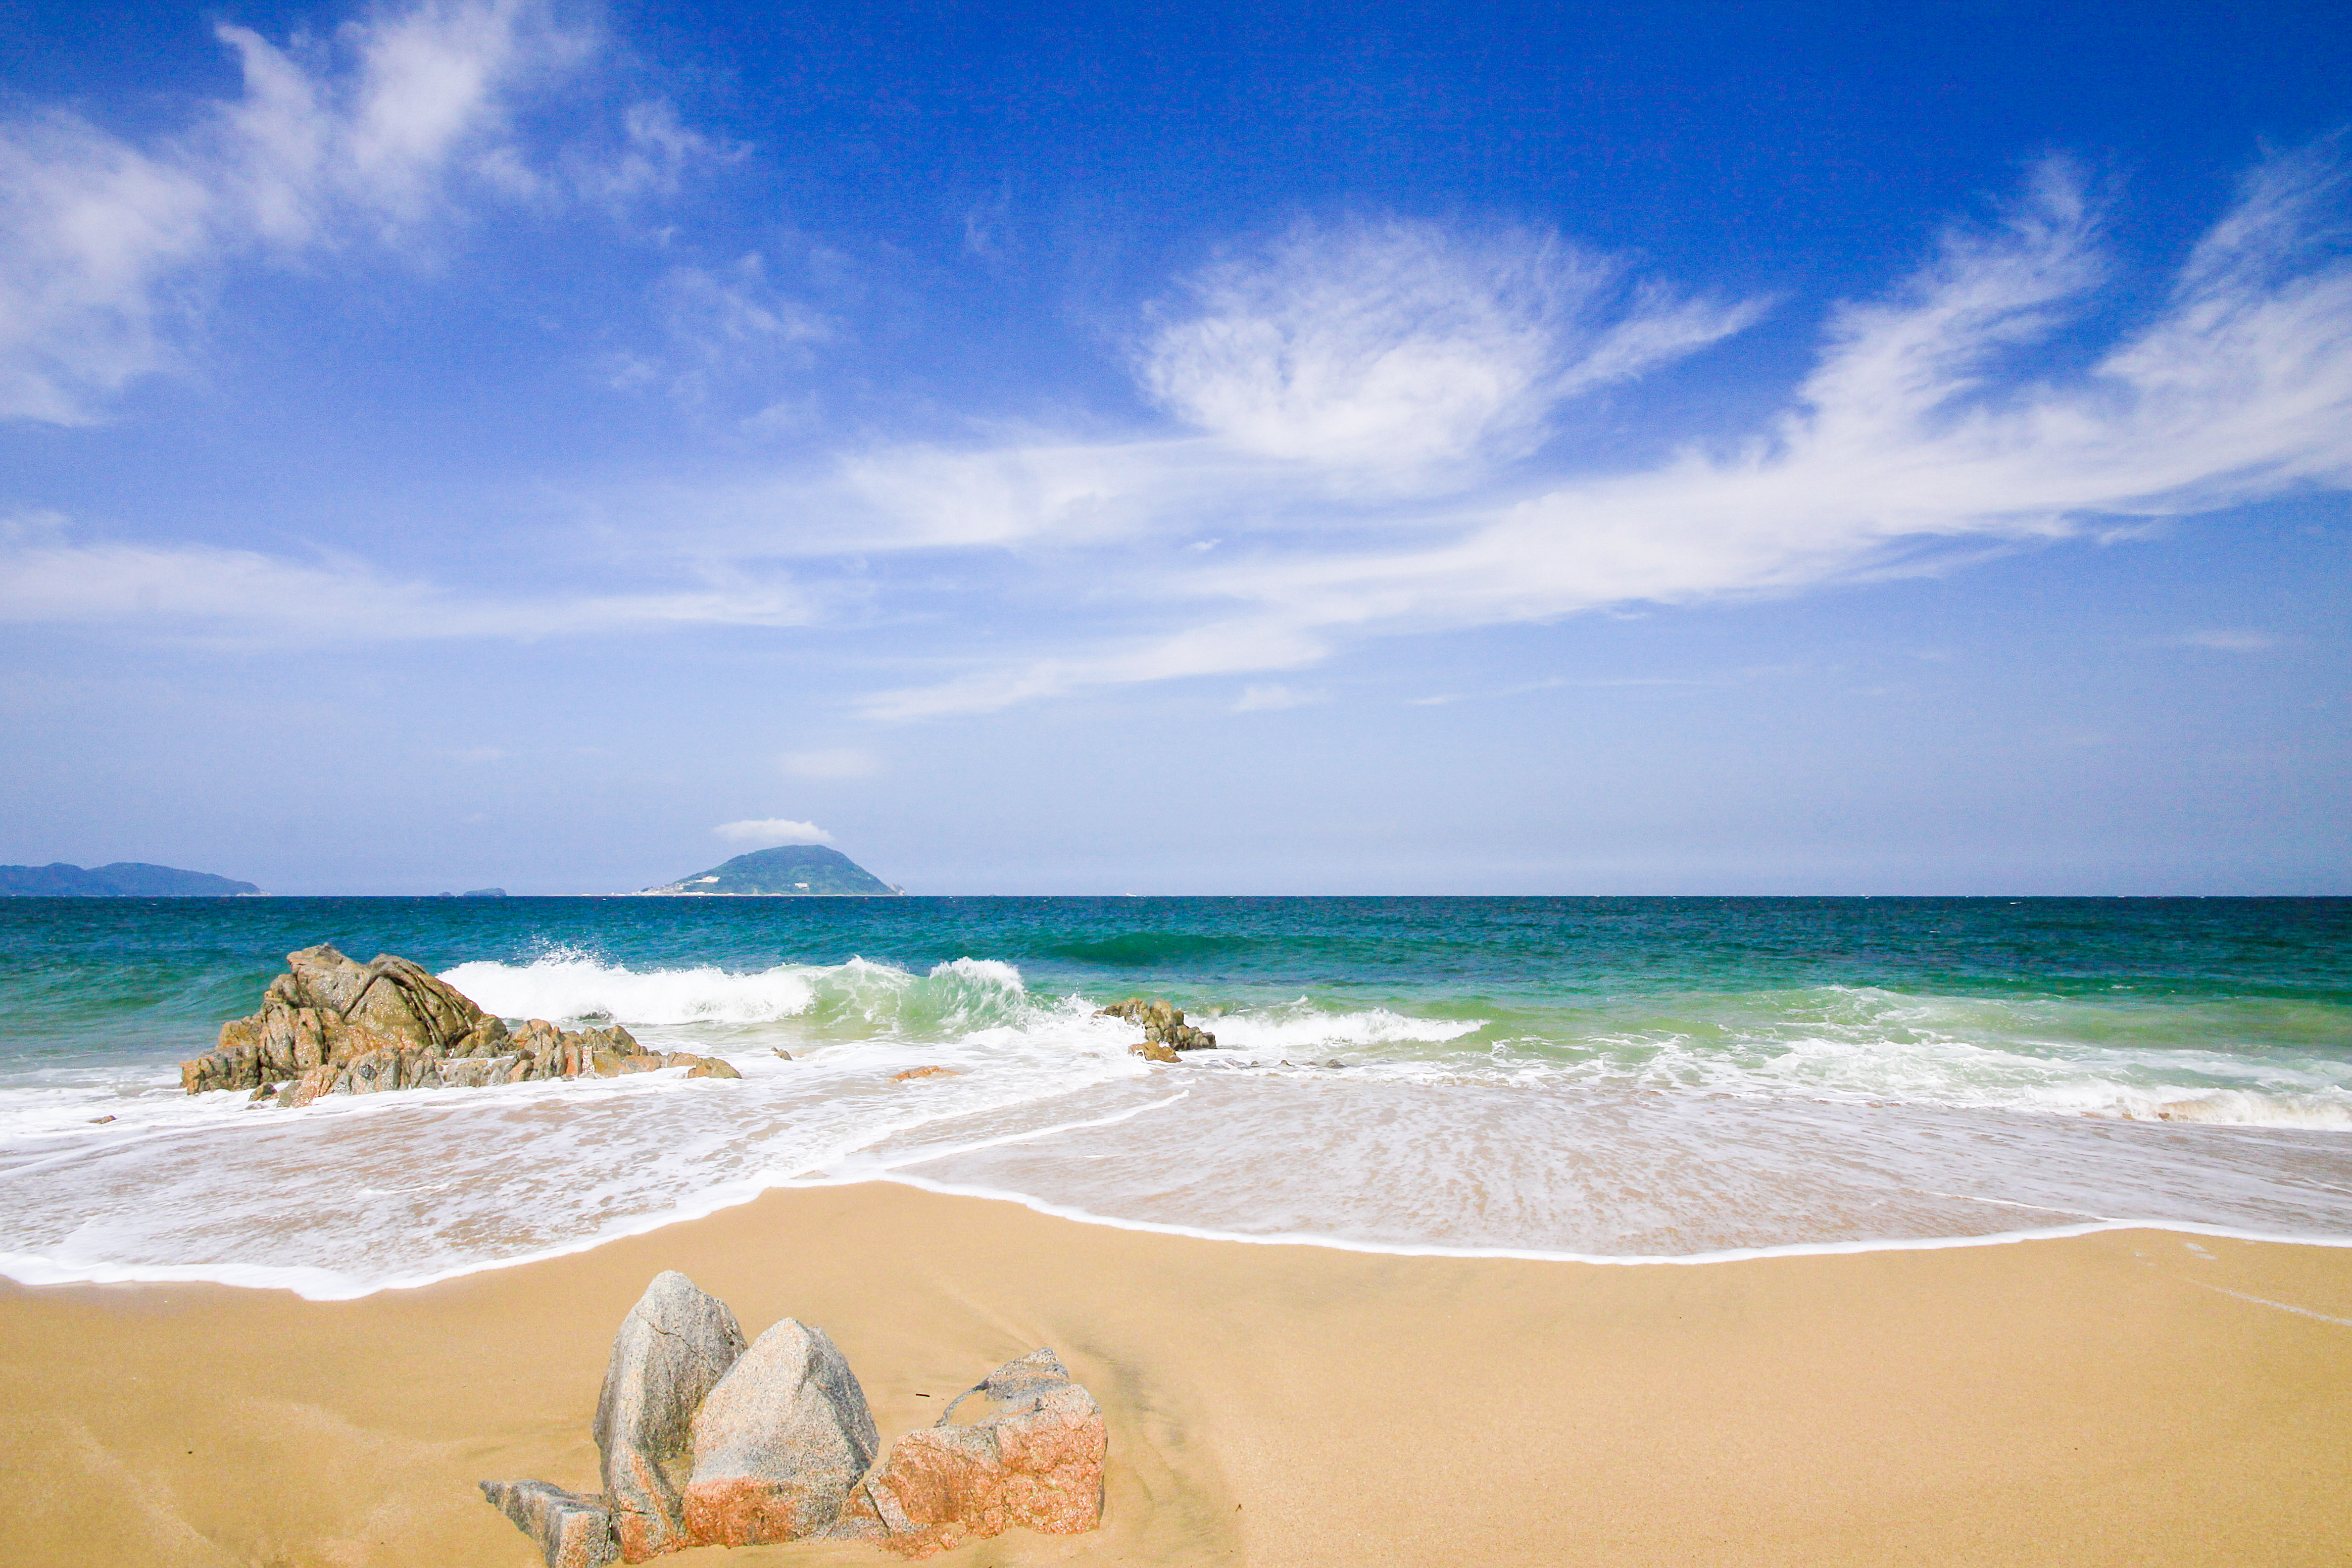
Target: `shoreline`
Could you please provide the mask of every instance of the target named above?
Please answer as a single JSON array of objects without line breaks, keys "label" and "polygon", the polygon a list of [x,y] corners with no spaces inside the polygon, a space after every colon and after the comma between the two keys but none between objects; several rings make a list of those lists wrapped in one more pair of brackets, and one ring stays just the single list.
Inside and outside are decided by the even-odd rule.
[{"label": "shoreline", "polygon": [[[2352,1247],[2124,1226],[2070,1237],[1758,1258],[1671,1268],[1235,1245],[1059,1219],[1017,1204],[872,1181],[768,1191],[746,1203],[567,1255],[340,1301],[212,1284],[0,1286],[0,1460],[16,1475],[0,1527],[29,1561],[530,1563],[530,1544],[473,1491],[474,1479],[524,1475],[593,1489],[587,1426],[614,1327],[654,1272],[676,1267],[731,1304],[750,1333],[787,1314],[826,1327],[863,1380],[887,1443],[1007,1358],[1052,1344],[1104,1406],[1113,1435],[1105,1530],[1072,1538],[1013,1535],[965,1547],[941,1563],[1320,1563],[1423,1559],[1465,1563],[2318,1563],[2336,1560],[2352,1501]],[[682,1553],[687,1564],[895,1562],[867,1547],[798,1545]]]},{"label": "shoreline", "polygon": [[2123,1233],[2173,1235],[2270,1247],[2352,1250],[2352,1236],[2290,1236],[2199,1222],[2152,1218],[2104,1218],[2077,1224],[1938,1237],[1801,1242],[1678,1254],[1599,1254],[1554,1249],[1374,1242],[1312,1233],[1254,1234],[1119,1217],[1014,1191],[941,1183],[893,1172],[766,1184],[745,1194],[720,1188],[704,1195],[714,1200],[646,1215],[620,1229],[519,1256],[471,1264],[433,1274],[360,1284],[333,1270],[303,1266],[101,1264],[68,1266],[37,1255],[0,1253],[0,1289],[39,1290],[76,1287],[207,1286],[236,1290],[285,1291],[309,1303],[343,1302],[433,1288],[489,1274],[534,1267],[719,1217],[778,1194],[844,1190],[870,1184],[899,1187],[943,1197],[1010,1205],[1054,1221],[1087,1227],[1247,1247],[1297,1247],[1367,1257],[1508,1262],[1605,1268],[1706,1268],[1778,1259],[1995,1247]]}]

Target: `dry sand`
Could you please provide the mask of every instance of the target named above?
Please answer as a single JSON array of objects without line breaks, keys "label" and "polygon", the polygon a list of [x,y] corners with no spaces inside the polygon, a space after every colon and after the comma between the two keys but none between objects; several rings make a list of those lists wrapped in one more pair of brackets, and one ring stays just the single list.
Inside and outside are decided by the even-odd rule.
[{"label": "dry sand", "polygon": [[[654,1272],[675,1267],[730,1303],[750,1333],[790,1314],[827,1328],[863,1379],[887,1443],[1005,1358],[1052,1344],[1107,1408],[1113,1442],[1105,1529],[1088,1537],[1004,1536],[933,1561],[942,1563],[2340,1564],[2352,1560],[2352,1249],[2230,1242],[2151,1230],[1970,1248],[1650,1268],[1405,1258],[1210,1242],[1081,1226],[1000,1203],[873,1185],[789,1193],[582,1255],[341,1304],[210,1286],[9,1288],[0,1297],[0,1563],[529,1565],[536,1554],[473,1489],[478,1477],[537,1477],[594,1490],[590,1419],[612,1331]],[[709,1550],[661,1560],[688,1565],[896,1562],[864,1545]]]}]

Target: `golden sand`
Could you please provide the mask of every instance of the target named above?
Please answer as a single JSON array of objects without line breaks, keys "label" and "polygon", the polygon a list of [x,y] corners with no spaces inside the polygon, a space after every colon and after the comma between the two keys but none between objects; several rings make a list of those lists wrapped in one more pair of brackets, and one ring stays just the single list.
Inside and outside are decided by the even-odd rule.
[{"label": "golden sand", "polygon": [[[2152,1230],[1967,1248],[1643,1267],[1388,1257],[1135,1234],[1041,1216],[1014,1205],[876,1185],[793,1192],[576,1256],[339,1304],[214,1286],[7,1288],[0,1295],[0,1562],[66,1564],[451,1564],[528,1568],[533,1549],[473,1488],[480,1477],[533,1477],[593,1491],[596,1457],[587,1433],[612,1331],[655,1271],[677,1268],[730,1303],[750,1334],[789,1314],[826,1328],[862,1378],[887,1444],[1004,1359],[1050,1344],[1106,1408],[1112,1443],[1105,1529],[1086,1537],[1003,1536],[935,1560],[953,1563],[1544,1564],[2341,1564],[2352,1560],[2352,1249],[2220,1241]],[[662,1560],[680,1565],[895,1563],[868,1545],[709,1549]]]}]

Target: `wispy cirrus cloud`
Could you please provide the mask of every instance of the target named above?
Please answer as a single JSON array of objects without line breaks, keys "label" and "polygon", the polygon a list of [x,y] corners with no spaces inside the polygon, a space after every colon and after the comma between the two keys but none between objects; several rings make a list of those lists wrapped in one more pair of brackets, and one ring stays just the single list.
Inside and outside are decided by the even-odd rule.
[{"label": "wispy cirrus cloud", "polygon": [[[1139,615],[1087,643],[872,698],[869,715],[897,720],[996,708],[1092,686],[1301,668],[1352,638],[1546,619],[1625,604],[1689,604],[1948,565],[1971,554],[2352,482],[2352,279],[2336,226],[2347,175],[2331,142],[2266,161],[2246,178],[2235,205],[2185,259],[2162,306],[2074,374],[2020,373],[2012,358],[2076,327],[2108,275],[2096,208],[2067,163],[2045,163],[1997,223],[1949,229],[1927,265],[1885,297],[1832,311],[1816,365],[1769,427],[1728,448],[1691,444],[1652,469],[1581,479],[1506,459],[1558,402],[1591,381],[1577,366],[1636,363],[1635,342],[1686,352],[1744,319],[1737,309],[1675,304],[1638,289],[1616,296],[1622,317],[1582,315],[1574,342],[1601,346],[1580,360],[1551,307],[1527,305],[1509,272],[1478,309],[1397,309],[1388,278],[1426,269],[1433,238],[1415,234],[1389,270],[1350,255],[1328,276],[1279,247],[1246,281],[1220,274],[1193,325],[1161,331],[1141,378],[1175,409],[1223,422],[1213,439],[1151,447],[1034,445],[956,456],[867,454],[851,469],[854,485],[917,506],[946,493],[940,473],[1026,475],[1031,483],[982,488],[981,526],[946,506],[929,533],[919,518],[899,526],[933,547],[1051,541],[1089,562],[1087,579],[1103,598],[1155,606],[1179,626],[1153,635]],[[1108,546],[1213,521],[1226,542],[1213,555],[1152,555],[1148,599]],[[1341,342],[1354,321],[1428,374],[1383,379],[1375,348],[1286,353],[1280,344]],[[1417,477],[1411,493],[1363,494],[1357,479],[1389,447]],[[1283,461],[1290,488],[1250,469],[1236,448]]]},{"label": "wispy cirrus cloud", "polygon": [[818,618],[818,607],[796,584],[718,569],[664,591],[487,594],[388,574],[364,561],[326,552],[306,561],[218,546],[77,540],[55,513],[0,520],[0,624],[140,626],[212,640],[259,644],[336,644],[478,637],[535,637],[710,625],[801,626]]},{"label": "wispy cirrus cloud", "polygon": [[0,416],[71,426],[101,418],[109,397],[140,377],[173,367],[225,264],[401,239],[469,197],[536,202],[559,193],[612,199],[663,186],[685,162],[718,152],[660,103],[638,103],[628,111],[619,149],[552,173],[523,145],[513,121],[519,104],[593,51],[593,38],[560,24],[539,0],[425,0],[278,45],[247,28],[221,23],[214,32],[242,66],[242,94],[205,105],[182,131],[139,142],[55,107],[0,121]]}]

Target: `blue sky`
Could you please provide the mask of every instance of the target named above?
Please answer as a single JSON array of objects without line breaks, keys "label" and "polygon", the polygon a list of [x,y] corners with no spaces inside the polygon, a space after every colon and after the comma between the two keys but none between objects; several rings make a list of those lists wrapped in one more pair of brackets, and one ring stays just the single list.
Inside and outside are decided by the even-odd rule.
[{"label": "blue sky", "polygon": [[824,836],[890,880],[929,892],[2339,892],[2352,889],[2345,611],[2352,578],[2351,30],[2338,6],[1742,5],[1134,8],[588,6],[449,0],[373,7],[16,7],[0,12],[1,860],[156,860],[249,878],[276,891],[614,891],[668,880],[756,843]]}]

